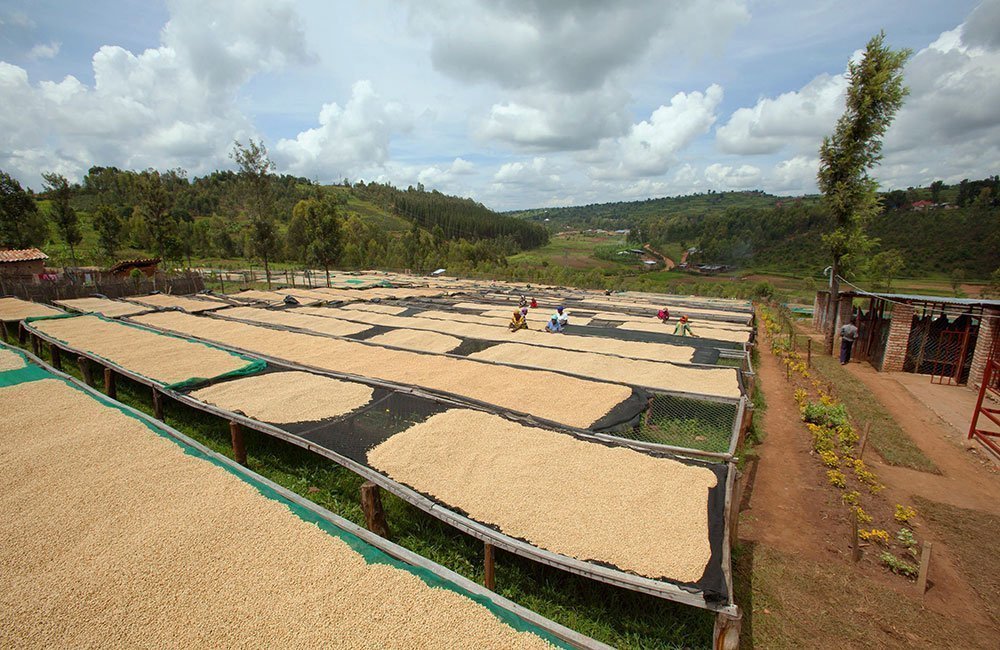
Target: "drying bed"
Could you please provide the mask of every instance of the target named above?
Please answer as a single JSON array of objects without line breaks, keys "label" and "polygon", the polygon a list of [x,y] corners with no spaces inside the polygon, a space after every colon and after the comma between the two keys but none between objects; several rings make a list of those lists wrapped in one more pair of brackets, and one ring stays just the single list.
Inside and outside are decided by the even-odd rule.
[{"label": "drying bed", "polygon": [[125,298],[130,302],[141,305],[158,308],[176,308],[192,313],[218,309],[224,305],[215,300],[210,301],[182,296],[178,296],[167,294],[152,294],[144,296]]},{"label": "drying bed", "polygon": [[22,356],[9,349],[0,346],[0,372],[3,372],[20,369],[25,367],[25,362]]},{"label": "drying bed", "polygon": [[392,349],[355,341],[325,338],[312,335],[175,312],[161,312],[136,317],[135,322],[255,353],[333,372],[420,387],[445,394],[457,396],[572,427],[602,429],[616,427],[636,417],[642,411],[635,404],[643,399],[630,387],[568,377],[545,371],[514,368],[481,363],[474,361]]},{"label": "drying bed", "polygon": [[242,320],[297,328],[337,336],[344,336],[356,334],[370,329],[371,326],[333,319],[325,319],[291,310],[274,310],[249,307],[234,307],[215,313],[219,318]]},{"label": "drying bed", "polygon": [[732,368],[708,368],[618,357],[511,343],[502,343],[470,354],[469,358],[523,366],[542,368],[571,373],[608,381],[623,383],[676,393],[689,393],[714,397],[738,399],[742,394],[737,370]]},{"label": "drying bed", "polygon": [[[460,404],[425,394],[376,386],[368,404],[342,417],[292,423],[260,422],[198,401],[200,391],[170,394],[184,403],[298,445],[338,462],[455,527],[510,551],[582,575],[710,609],[724,609],[730,601],[724,555],[726,498],[730,465],[711,465],[658,452],[611,446],[590,436],[523,425],[500,415],[464,408]],[[305,413],[309,397],[288,400],[287,413]],[[274,364],[267,369],[278,383],[293,373]],[[232,406],[246,406],[257,399],[233,389],[232,394],[245,396]],[[213,385],[246,384],[247,378],[227,379]],[[337,403],[343,400],[336,387],[328,393]]]},{"label": "drying bed", "polygon": [[[228,298],[241,302],[256,302],[272,305],[279,305],[284,304],[285,294],[271,291],[249,290],[227,295]],[[308,304],[320,304],[322,300],[305,299],[303,295],[303,300],[296,299],[301,303]]]},{"label": "drying bed", "polygon": [[[689,325],[696,336],[704,338],[741,343],[749,343],[750,335],[750,330],[736,331],[712,326],[711,321],[690,321]],[[658,320],[644,321],[627,321],[617,327],[623,330],[664,333],[671,333],[676,325],[676,319],[663,323]]]},{"label": "drying bed", "polygon": [[149,307],[111,299],[94,297],[54,301],[57,305],[71,309],[78,312],[99,314],[109,317],[127,316],[149,311]]},{"label": "drying bed", "polygon": [[462,345],[462,340],[448,335],[428,331],[401,329],[393,329],[364,339],[362,339],[370,343],[400,348],[441,354],[452,352]]},{"label": "drying bed", "polygon": [[0,581],[1,644],[10,647],[79,647],[114,643],[128,646],[427,647],[545,648],[559,639],[500,605],[504,601],[468,591],[468,581],[447,579],[450,573],[424,560],[421,567],[404,563],[370,544],[316,506],[306,506],[281,489],[130,411],[45,372],[41,378],[0,387],[0,435],[4,472],[0,473],[0,507],[6,514]]},{"label": "drying bed", "polygon": [[2,297],[0,300],[0,320],[5,321],[16,321],[23,320],[27,318],[60,315],[65,313],[61,310],[44,304],[27,301],[14,297]]},{"label": "drying bed", "polygon": [[397,315],[406,311],[408,308],[376,303],[357,303],[343,306],[347,309],[366,311],[393,315]]},{"label": "drying bed", "polygon": [[137,374],[164,385],[172,385],[232,374],[246,374],[260,369],[261,364],[243,356],[222,349],[94,315],[49,318],[38,320],[29,320],[28,327],[66,347],[84,352],[132,370]]},{"label": "drying bed", "polygon": [[329,317],[382,326],[433,331],[462,337],[491,341],[507,342],[514,341],[527,344],[615,355],[659,361],[691,362],[698,349],[693,346],[663,344],[635,341],[628,341],[570,334],[552,334],[537,330],[521,330],[513,334],[505,327],[478,324],[474,322],[446,321],[409,316],[396,316],[363,312],[348,309],[304,307],[292,311],[325,317]]},{"label": "drying bed", "polygon": [[242,413],[251,418],[277,424],[286,424],[307,421],[316,421],[342,416],[367,404],[372,400],[373,389],[367,385],[340,380],[300,371],[292,371],[281,373],[264,373],[213,384],[193,391],[189,394],[197,400],[230,411]]},{"label": "drying bed", "polygon": [[712,556],[709,531],[710,493],[721,482],[712,468],[685,464],[671,458],[656,458],[634,450],[577,439],[572,436],[512,422],[493,414],[453,408],[395,435],[368,452],[367,462],[388,476],[513,537],[524,539],[536,546],[585,561],[612,566],[648,578],[690,584],[702,582]]}]

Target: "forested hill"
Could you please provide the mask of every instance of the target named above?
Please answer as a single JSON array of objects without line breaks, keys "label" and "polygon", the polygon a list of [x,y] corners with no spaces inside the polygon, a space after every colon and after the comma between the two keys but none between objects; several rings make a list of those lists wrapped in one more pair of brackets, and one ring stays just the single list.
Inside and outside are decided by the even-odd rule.
[{"label": "forested hill", "polygon": [[588,229],[595,228],[613,230],[628,228],[634,223],[647,219],[687,213],[701,215],[723,211],[729,208],[768,208],[780,202],[782,198],[759,191],[731,192],[710,192],[676,197],[652,198],[639,201],[605,203],[571,207],[531,209],[506,213],[512,216],[536,223],[543,223],[555,231],[566,229]]},{"label": "forested hill", "polygon": [[[61,178],[62,191],[51,190],[33,195],[39,209],[31,219],[32,229],[7,228],[0,218],[0,247],[43,246],[55,264],[104,264],[130,256],[155,254],[171,261],[257,259],[263,245],[270,261],[309,265],[312,234],[306,218],[310,203],[335,214],[340,227],[325,238],[336,254],[336,263],[346,267],[428,268],[501,261],[517,252],[545,244],[550,234],[543,226],[499,214],[472,200],[411,187],[404,190],[378,183],[319,185],[305,178],[268,174],[268,218],[273,224],[254,231],[245,212],[247,187],[237,172],[219,171],[189,180],[183,170],[139,171],[93,166],[80,184],[70,184]],[[2,184],[4,197],[25,193],[15,181]],[[0,178],[11,178],[0,170]]]},{"label": "forested hill", "polygon": [[[690,196],[511,213],[525,219],[546,224],[551,230],[598,228],[610,230],[631,229],[631,240],[661,246],[668,250],[697,249],[692,262],[728,265],[748,269],[817,275],[827,263],[821,236],[833,226],[819,196],[777,197],[757,191],[697,194]],[[936,181],[931,187],[889,191],[882,195],[883,213],[869,224],[869,234],[881,241],[875,253],[897,251],[903,262],[901,272],[909,275],[946,274],[985,279],[1000,266],[1000,177],[994,176],[978,181],[966,181],[950,186]]]}]

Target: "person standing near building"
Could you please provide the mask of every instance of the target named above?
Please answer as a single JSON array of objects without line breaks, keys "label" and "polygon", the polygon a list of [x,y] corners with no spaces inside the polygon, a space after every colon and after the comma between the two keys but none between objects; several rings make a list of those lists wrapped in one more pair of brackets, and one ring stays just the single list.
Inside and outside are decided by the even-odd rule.
[{"label": "person standing near building", "polygon": [[850,322],[841,327],[840,331],[841,341],[840,364],[845,365],[850,362],[852,349],[854,342],[858,339],[859,331],[855,323],[855,319],[853,317]]}]

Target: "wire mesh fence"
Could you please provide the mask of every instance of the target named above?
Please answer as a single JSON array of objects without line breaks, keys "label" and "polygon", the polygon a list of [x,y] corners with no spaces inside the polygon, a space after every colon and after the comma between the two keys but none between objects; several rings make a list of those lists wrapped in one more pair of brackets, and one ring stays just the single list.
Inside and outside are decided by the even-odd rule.
[{"label": "wire mesh fence", "polygon": [[738,421],[743,401],[729,402],[656,393],[650,398],[648,406],[637,424],[628,430],[615,432],[616,436],[638,441],[717,454],[726,454],[730,452],[734,436],[738,431]]}]

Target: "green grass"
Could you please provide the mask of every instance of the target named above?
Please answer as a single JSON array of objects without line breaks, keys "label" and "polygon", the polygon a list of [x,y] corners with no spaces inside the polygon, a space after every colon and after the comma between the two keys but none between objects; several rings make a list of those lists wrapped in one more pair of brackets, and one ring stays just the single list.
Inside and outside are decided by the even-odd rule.
[{"label": "green grass", "polygon": [[713,452],[726,452],[729,448],[737,408],[732,404],[661,395],[656,395],[653,400],[650,419],[642,424],[633,437],[643,441]]},{"label": "green grass", "polygon": [[[497,592],[519,604],[593,638],[621,648],[678,648],[709,647],[714,617],[708,612],[588,580],[499,551],[497,551],[496,578]],[[247,429],[245,433],[249,466],[252,470],[351,521],[364,526],[364,519],[359,503],[359,489],[364,480],[335,463],[290,444]],[[483,543],[457,531],[385,491],[382,498],[393,541],[474,581],[483,582]],[[164,403],[166,423],[222,455],[232,458],[228,422],[169,400]],[[146,413],[153,414],[149,388],[118,377],[118,400]],[[80,379],[79,368],[64,354],[63,371]]]},{"label": "green grass", "polygon": [[597,235],[585,235],[575,234],[566,236],[553,236],[545,246],[521,252],[508,258],[509,264],[532,266],[562,266],[577,269],[596,269],[639,268],[635,256],[622,256],[622,262],[598,257],[598,252],[605,252],[613,245],[623,249],[629,247],[623,238]]},{"label": "green grass", "polygon": [[888,464],[933,473],[939,473],[938,468],[923,453],[878,400],[873,398],[870,392],[864,384],[842,368],[835,357],[814,353],[812,357],[812,365],[825,379],[833,384],[835,394],[845,405],[855,423],[870,422],[872,426],[869,443]]}]

